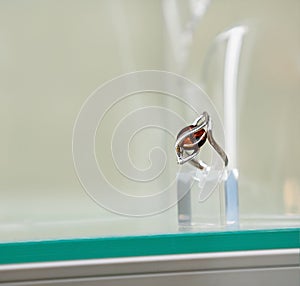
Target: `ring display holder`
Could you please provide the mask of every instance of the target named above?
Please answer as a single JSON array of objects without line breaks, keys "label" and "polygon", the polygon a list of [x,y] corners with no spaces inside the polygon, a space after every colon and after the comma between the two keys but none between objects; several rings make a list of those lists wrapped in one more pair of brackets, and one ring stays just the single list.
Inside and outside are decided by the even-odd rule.
[{"label": "ring display holder", "polygon": [[[197,171],[192,172],[183,172],[178,174],[177,181],[178,201],[177,209],[178,211],[178,225],[181,230],[185,230],[194,228],[198,229],[199,228],[206,230],[224,228],[235,229],[239,227],[239,215],[238,192],[238,173],[236,169],[232,170],[224,170],[224,175],[222,180],[209,197],[203,198],[201,196],[201,191],[203,191],[203,186],[200,184],[212,184],[212,182],[205,182],[204,176]],[[188,188],[189,192],[185,192]]]}]

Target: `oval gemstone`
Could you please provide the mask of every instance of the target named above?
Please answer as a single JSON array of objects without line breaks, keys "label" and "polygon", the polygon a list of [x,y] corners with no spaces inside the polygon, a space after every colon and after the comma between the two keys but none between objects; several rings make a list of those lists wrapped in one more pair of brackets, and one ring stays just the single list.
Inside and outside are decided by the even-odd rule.
[{"label": "oval gemstone", "polygon": [[[183,140],[183,145],[182,143],[181,147],[187,150],[193,150],[200,148],[206,141],[207,135],[205,129],[200,129],[200,130],[188,136]],[[191,125],[182,129],[178,134],[177,138],[183,134],[183,133],[196,127],[196,126]],[[196,142],[200,139],[203,134],[205,134],[205,136],[199,141],[197,145],[193,146],[187,146]]]}]

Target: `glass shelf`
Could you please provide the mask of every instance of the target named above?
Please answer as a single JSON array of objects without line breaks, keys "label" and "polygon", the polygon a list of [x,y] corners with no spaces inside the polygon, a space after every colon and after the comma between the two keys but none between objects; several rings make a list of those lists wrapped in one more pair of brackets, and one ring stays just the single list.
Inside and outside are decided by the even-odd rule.
[{"label": "glass shelf", "polygon": [[83,238],[60,240],[49,240],[32,242],[0,243],[0,264],[56,261],[107,258],[127,257],[156,255],[200,253],[211,252],[262,250],[277,249],[296,248],[300,247],[300,228],[290,229],[229,231],[192,233],[181,233],[141,236],[104,237],[100,238]]}]

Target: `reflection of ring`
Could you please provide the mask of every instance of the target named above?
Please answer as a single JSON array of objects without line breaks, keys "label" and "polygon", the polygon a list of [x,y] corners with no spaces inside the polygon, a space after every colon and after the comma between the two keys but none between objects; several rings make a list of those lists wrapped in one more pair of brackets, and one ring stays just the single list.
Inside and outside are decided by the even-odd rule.
[{"label": "reflection of ring", "polygon": [[179,164],[183,164],[187,162],[191,163],[192,165],[201,170],[208,168],[206,164],[200,160],[198,162],[195,158],[200,151],[200,147],[205,143],[207,139],[210,144],[220,156],[224,162],[225,166],[229,165],[228,164],[228,159],[226,154],[224,151],[217,143],[214,139],[212,133],[212,126],[211,119],[207,112],[203,112],[192,124],[184,128],[178,133],[176,142],[175,147],[177,156],[177,160]]}]

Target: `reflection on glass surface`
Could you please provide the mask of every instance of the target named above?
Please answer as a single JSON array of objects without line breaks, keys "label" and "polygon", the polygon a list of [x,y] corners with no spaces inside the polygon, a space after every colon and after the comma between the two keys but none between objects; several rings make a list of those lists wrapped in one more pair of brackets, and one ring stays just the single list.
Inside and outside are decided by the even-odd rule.
[{"label": "reflection on glass surface", "polygon": [[[300,119],[300,60],[299,56],[300,42],[300,3],[296,1],[200,1],[140,1],[136,0],[122,1],[64,1],[62,5],[50,0],[40,2],[29,0],[25,1],[0,1],[0,128],[1,132],[0,149],[0,241],[87,236],[177,232],[177,211],[176,207],[156,216],[138,219],[118,216],[99,207],[85,193],[76,176],[73,165],[71,145],[73,125],[84,100],[102,83],[126,72],[147,69],[167,70],[178,73],[200,84],[211,98],[224,121],[224,125],[232,124],[226,137],[230,142],[233,166],[239,170],[239,191],[241,228],[291,227],[300,226],[300,167],[299,163]],[[216,45],[216,39],[227,31],[232,31],[227,41]],[[138,154],[138,149],[136,155],[137,163],[143,165]],[[207,207],[208,211],[214,214],[215,207]]]}]

